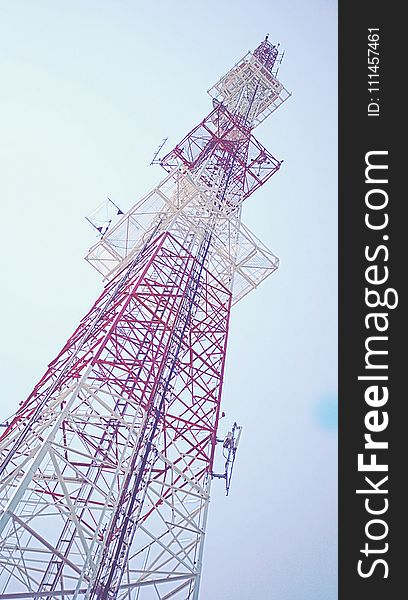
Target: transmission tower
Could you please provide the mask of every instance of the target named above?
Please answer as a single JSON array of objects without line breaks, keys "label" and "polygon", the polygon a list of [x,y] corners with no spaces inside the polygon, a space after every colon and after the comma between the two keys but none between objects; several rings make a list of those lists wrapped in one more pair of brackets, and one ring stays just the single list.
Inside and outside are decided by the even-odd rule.
[{"label": "transmission tower", "polygon": [[[291,96],[276,78],[280,50],[267,39],[245,56],[208,91],[213,100],[213,110],[159,162],[167,172],[163,181],[125,214],[110,200],[107,225],[95,220],[100,237],[85,259],[102,274],[107,285],[25,402],[3,426],[0,442],[1,461],[0,472],[0,598],[113,600],[198,599],[211,483],[217,477],[225,480],[227,493],[240,432],[236,422],[224,440],[217,437],[231,307],[278,268],[278,258],[241,222],[241,203],[278,171],[282,163],[257,141],[252,130]],[[214,472],[217,454],[225,460],[224,471]]]}]

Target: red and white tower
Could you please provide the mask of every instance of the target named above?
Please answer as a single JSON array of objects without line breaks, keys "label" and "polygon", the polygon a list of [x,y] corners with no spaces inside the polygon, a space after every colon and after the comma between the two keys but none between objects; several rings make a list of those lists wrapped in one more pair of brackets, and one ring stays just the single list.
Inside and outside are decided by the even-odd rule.
[{"label": "red and white tower", "polygon": [[227,461],[224,474],[214,474],[218,424],[231,307],[278,268],[278,259],[241,223],[241,203],[280,169],[281,163],[254,138],[252,131],[290,95],[277,79],[278,48],[265,39],[254,52],[250,52],[209,90],[214,109],[160,163],[168,173],[163,181],[125,214],[120,212],[109,227],[100,227],[101,237],[85,258],[105,277],[106,287],[29,396],[3,428],[0,443],[0,598],[86,599],[91,600],[198,599],[211,482],[215,476],[229,480],[240,429],[236,424],[222,445]]}]

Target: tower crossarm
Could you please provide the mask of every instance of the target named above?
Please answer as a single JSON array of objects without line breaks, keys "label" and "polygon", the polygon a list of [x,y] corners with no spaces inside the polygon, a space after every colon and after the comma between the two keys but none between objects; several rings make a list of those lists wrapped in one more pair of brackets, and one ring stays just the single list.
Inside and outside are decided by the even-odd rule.
[{"label": "tower crossarm", "polygon": [[278,268],[279,260],[274,253],[261,242],[242,221],[240,207],[232,211],[222,212],[210,200],[209,192],[193,182],[190,172],[183,173],[180,168],[175,168],[162,182],[119,219],[109,230],[88,252],[86,259],[105,279],[111,280],[132,261],[156,228],[174,232],[179,237],[204,228],[206,224],[216,214],[210,250],[207,257],[208,267],[225,286],[232,287],[234,305],[255,288]]},{"label": "tower crossarm", "polygon": [[207,192],[221,213],[228,214],[251,195],[279,170],[282,163],[269,152],[251,133],[251,129],[246,125],[245,120],[241,115],[232,113],[220,104],[161,160],[161,165],[169,172],[178,167],[188,171],[199,188]]}]

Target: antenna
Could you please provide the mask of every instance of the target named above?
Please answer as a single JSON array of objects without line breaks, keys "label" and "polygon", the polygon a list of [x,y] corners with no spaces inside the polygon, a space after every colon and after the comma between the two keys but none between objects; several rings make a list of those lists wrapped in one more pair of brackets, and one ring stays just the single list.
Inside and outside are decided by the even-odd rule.
[{"label": "antenna", "polygon": [[84,218],[97,230],[101,237],[105,235],[109,228],[113,220],[119,215],[123,215],[124,213],[116,203],[108,197],[105,202],[104,202],[87,217]]},{"label": "antenna", "polygon": [[[278,76],[279,70],[285,54],[285,51],[281,52],[283,53],[278,54],[275,64],[275,68],[273,72],[273,74],[276,78]],[[279,48],[279,44],[278,43],[277,48]]]},{"label": "antenna", "polygon": [[115,208],[116,206],[117,212],[118,210],[117,215],[123,215],[124,213],[117,204],[112,201],[108,196],[107,199]]},{"label": "antenna", "polygon": [[217,442],[223,442],[223,456],[225,459],[225,468],[224,473],[218,474],[213,472],[211,477],[225,480],[226,492],[226,496],[228,496],[230,488],[233,469],[237,450],[242,431],[242,426],[239,426],[235,421],[232,430],[228,432],[224,440],[217,439]]},{"label": "antenna", "polygon": [[167,137],[165,138],[164,138],[155,152],[149,166],[151,166],[155,164],[160,164],[160,159],[157,158],[162,149],[166,143],[168,139],[168,137]]}]

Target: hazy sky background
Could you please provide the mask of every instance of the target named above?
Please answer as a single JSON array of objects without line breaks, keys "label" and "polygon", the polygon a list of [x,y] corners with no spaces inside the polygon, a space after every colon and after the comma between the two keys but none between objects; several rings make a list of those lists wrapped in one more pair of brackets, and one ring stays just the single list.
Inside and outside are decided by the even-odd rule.
[{"label": "hazy sky background", "polygon": [[227,417],[221,422],[224,429],[236,419],[244,428],[229,498],[225,498],[222,481],[214,481],[202,578],[201,600],[335,600],[337,581],[337,420],[337,4],[332,1],[170,1],[140,2],[136,0],[0,0],[0,134],[1,254],[3,266],[0,300],[0,326],[1,418],[8,416],[30,391],[102,289],[100,277],[82,258],[97,237],[85,219],[108,195],[125,210],[158,183],[165,173],[158,167],[147,167],[162,138],[168,136],[167,151],[212,109],[206,90],[269,33],[271,42],[280,42],[286,54],[278,76],[294,95],[254,133],[277,158],[286,160],[279,173],[245,203],[243,220],[281,259],[281,269],[235,307],[232,315],[223,404]]}]

